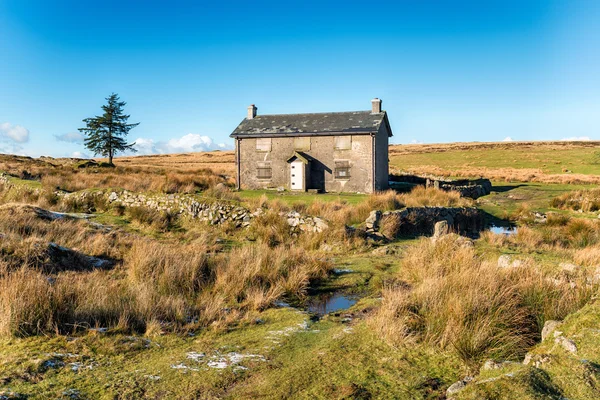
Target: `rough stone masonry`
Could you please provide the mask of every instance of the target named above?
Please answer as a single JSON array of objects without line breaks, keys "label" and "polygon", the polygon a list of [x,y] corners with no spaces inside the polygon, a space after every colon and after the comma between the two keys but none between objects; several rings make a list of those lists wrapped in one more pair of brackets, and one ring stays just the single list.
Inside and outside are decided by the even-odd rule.
[{"label": "rough stone masonry", "polygon": [[[154,195],[148,195],[133,193],[125,190],[120,192],[113,191],[108,194],[102,194],[107,196],[109,203],[118,204],[128,207],[145,207],[161,211],[166,211],[188,216],[192,218],[207,222],[214,226],[230,222],[237,227],[248,227],[252,220],[264,213],[264,208],[257,208],[254,212],[241,206],[223,201],[215,201],[199,202],[194,196],[182,194]],[[281,213],[292,230],[304,232],[321,232],[329,227],[326,221],[318,217],[303,215],[294,211]]]}]

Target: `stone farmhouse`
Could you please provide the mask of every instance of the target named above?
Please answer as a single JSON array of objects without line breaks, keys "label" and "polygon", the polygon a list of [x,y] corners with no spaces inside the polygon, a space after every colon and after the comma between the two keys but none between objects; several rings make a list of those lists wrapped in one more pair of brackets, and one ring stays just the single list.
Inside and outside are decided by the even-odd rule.
[{"label": "stone farmhouse", "polygon": [[248,115],[229,136],[235,139],[235,146],[238,189],[283,188],[293,191],[357,192],[370,193],[388,188],[388,143],[392,133],[386,112],[381,109],[382,101],[376,98],[371,101],[372,109],[365,111],[268,115],[257,115],[257,109],[254,105],[248,106]]}]

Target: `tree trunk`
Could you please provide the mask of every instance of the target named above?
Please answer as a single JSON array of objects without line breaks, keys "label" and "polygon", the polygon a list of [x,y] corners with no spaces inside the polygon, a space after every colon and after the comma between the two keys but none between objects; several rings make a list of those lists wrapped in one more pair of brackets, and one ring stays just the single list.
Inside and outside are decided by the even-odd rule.
[{"label": "tree trunk", "polygon": [[109,155],[109,165],[113,165],[113,157],[112,153],[110,154]]}]

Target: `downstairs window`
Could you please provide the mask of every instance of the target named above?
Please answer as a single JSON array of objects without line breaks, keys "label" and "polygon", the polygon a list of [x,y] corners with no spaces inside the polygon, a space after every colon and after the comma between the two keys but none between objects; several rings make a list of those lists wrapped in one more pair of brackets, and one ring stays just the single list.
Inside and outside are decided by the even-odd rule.
[{"label": "downstairs window", "polygon": [[335,161],[335,169],[334,173],[335,179],[349,179],[350,177],[350,162],[348,161]]},{"label": "downstairs window", "polygon": [[257,178],[260,179],[271,179],[272,177],[272,172],[271,163],[269,162],[260,162],[258,163],[257,172]]}]

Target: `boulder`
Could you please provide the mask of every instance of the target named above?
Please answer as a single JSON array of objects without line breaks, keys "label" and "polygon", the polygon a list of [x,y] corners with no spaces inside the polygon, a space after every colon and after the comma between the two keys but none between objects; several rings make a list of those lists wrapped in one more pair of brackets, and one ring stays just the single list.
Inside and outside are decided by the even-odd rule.
[{"label": "boulder", "polygon": [[544,341],[551,333],[555,331],[557,327],[561,324],[561,321],[551,320],[547,320],[544,324],[541,334],[542,341]]},{"label": "boulder", "polygon": [[481,370],[493,370],[501,368],[504,364],[503,362],[499,362],[494,360],[489,359],[491,360],[484,361],[486,362],[482,365]]},{"label": "boulder", "polygon": [[378,210],[374,210],[370,212],[369,217],[365,220],[366,228],[369,230],[378,231],[381,220],[382,215],[381,211]]},{"label": "boulder", "polygon": [[560,345],[564,349],[568,352],[573,354],[577,352],[577,347],[574,341],[563,336],[559,336],[555,338],[555,343]]},{"label": "boulder", "polygon": [[469,376],[465,377],[465,378],[454,383],[449,387],[447,388],[446,393],[448,397],[458,393],[459,392],[465,388],[467,384],[473,380],[473,378]]},{"label": "boulder", "polygon": [[449,228],[448,221],[444,220],[435,223],[433,236],[434,238],[438,238],[449,233],[450,229]]}]

